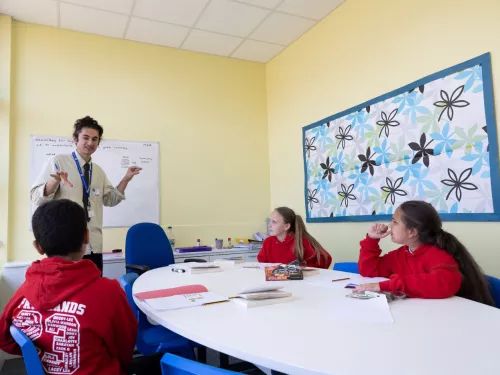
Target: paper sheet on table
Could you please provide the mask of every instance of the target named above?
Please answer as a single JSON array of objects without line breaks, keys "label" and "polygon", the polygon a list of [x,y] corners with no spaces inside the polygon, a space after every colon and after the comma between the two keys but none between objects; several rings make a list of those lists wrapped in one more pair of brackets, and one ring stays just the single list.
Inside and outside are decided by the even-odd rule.
[{"label": "paper sheet on table", "polygon": [[[393,320],[387,299],[383,294],[378,297],[364,300],[337,296],[331,300],[331,313],[329,314],[329,318],[335,321],[341,322],[364,323],[379,323],[392,324]],[[351,294],[350,290],[346,289],[346,294]]]},{"label": "paper sheet on table", "polygon": [[282,263],[266,263],[250,262],[246,262],[242,264],[241,263],[241,268],[246,269],[262,269],[262,270],[266,267],[275,266],[280,264]]},{"label": "paper sheet on table", "polygon": [[165,297],[149,299],[145,300],[148,305],[156,311],[160,311],[173,310],[192,307],[199,306],[210,305],[214,303],[229,301],[226,297],[219,296],[211,292],[205,292],[203,293],[195,293],[171,296],[172,297]]},{"label": "paper sheet on table", "polygon": [[333,281],[331,280],[342,279],[345,277],[327,277],[329,278],[323,277],[319,278],[317,277],[313,279],[306,279],[304,280],[307,284],[324,287],[328,287],[345,288],[346,285],[351,284],[357,284],[376,283],[388,280],[387,278],[379,277],[369,278],[356,275],[346,280],[338,281]]}]

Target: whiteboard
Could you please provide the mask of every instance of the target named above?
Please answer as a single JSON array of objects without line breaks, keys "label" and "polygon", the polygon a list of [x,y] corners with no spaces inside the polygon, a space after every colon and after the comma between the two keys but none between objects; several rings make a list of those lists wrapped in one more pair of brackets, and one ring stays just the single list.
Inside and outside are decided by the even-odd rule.
[{"label": "whiteboard", "polygon": [[[98,164],[103,169],[111,183],[116,186],[124,176],[129,166],[136,165],[143,168],[140,174],[132,179],[125,191],[126,199],[114,207],[104,207],[103,216],[103,227],[128,227],[141,222],[150,222],[159,224],[160,217],[159,147],[159,142],[146,142],[107,140],[102,140],[97,150],[92,156],[92,161]],[[59,154],[70,154],[75,148],[71,137],[31,135],[30,185],[32,186],[47,160],[51,156]],[[32,213],[35,208],[32,204]]]}]

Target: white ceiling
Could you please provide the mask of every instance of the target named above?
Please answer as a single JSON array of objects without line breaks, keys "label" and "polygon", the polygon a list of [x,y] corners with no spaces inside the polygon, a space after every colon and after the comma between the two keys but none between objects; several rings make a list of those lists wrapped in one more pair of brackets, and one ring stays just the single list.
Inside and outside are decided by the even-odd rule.
[{"label": "white ceiling", "polygon": [[341,4],[345,0],[0,0],[0,13],[7,14],[20,21],[57,27],[76,31],[206,53],[266,63]]}]

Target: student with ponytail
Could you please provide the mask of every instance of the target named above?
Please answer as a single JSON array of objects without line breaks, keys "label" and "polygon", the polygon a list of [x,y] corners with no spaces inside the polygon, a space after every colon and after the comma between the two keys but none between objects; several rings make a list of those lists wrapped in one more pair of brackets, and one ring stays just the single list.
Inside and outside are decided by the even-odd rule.
[{"label": "student with ponytail", "polygon": [[270,230],[271,236],[264,241],[263,246],[257,257],[259,262],[268,263],[288,263],[297,260],[302,264],[311,267],[323,268],[327,269],[332,261],[330,254],[324,250],[322,246],[307,231],[302,217],[289,208],[285,207],[280,207],[271,213],[270,218]]},{"label": "student with ponytail", "polygon": [[[390,224],[391,232],[386,224],[373,224],[365,239],[360,243],[361,247],[358,266],[361,275],[367,277],[387,277],[391,280],[377,283],[359,285],[357,291],[369,290],[374,291],[404,292],[408,297],[427,298],[445,298],[456,295],[488,305],[495,306],[488,288],[486,278],[481,269],[462,243],[453,235],[443,230],[441,218],[432,205],[422,201],[407,201],[400,205],[396,211]],[[379,241],[391,234],[392,241],[403,246],[382,256]]]}]

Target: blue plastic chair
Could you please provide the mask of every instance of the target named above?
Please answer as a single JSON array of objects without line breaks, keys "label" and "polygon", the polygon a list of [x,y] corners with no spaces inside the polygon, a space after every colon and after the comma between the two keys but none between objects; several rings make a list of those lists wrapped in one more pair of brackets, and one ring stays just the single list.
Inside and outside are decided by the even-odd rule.
[{"label": "blue plastic chair", "polygon": [[342,262],[340,263],[335,263],[333,266],[333,270],[345,272],[354,273],[359,274],[358,266],[358,262]]},{"label": "blue plastic chair", "polygon": [[133,272],[141,274],[148,270],[166,266],[175,263],[172,247],[166,234],[161,226],[151,223],[139,223],[131,227],[128,231],[126,237],[125,252],[125,256],[127,272]]},{"label": "blue plastic chair", "polygon": [[197,375],[201,374],[206,375],[225,375],[236,374],[236,372],[231,371],[214,367],[177,356],[172,354],[167,353],[163,355],[160,363],[162,372],[163,375]]},{"label": "blue plastic chair", "polygon": [[486,276],[487,278],[490,289],[491,294],[494,300],[495,304],[497,308],[500,308],[500,279],[496,278],[492,276]]},{"label": "blue plastic chair", "polygon": [[119,282],[125,291],[127,299],[134,313],[138,320],[138,332],[136,345],[139,352],[144,355],[151,355],[157,353],[174,352],[191,359],[195,359],[193,346],[189,340],[171,331],[160,325],[154,325],[149,322],[146,315],[142,311],[138,309],[133,298],[132,290],[133,284],[138,277],[137,273],[128,273],[120,277]]},{"label": "blue plastic chair", "polygon": [[38,354],[38,351],[33,342],[20,330],[16,327],[12,325],[10,328],[10,332],[13,338],[20,347],[22,352],[25,365],[26,369],[28,375],[44,375],[45,373],[42,366],[41,361]]}]

